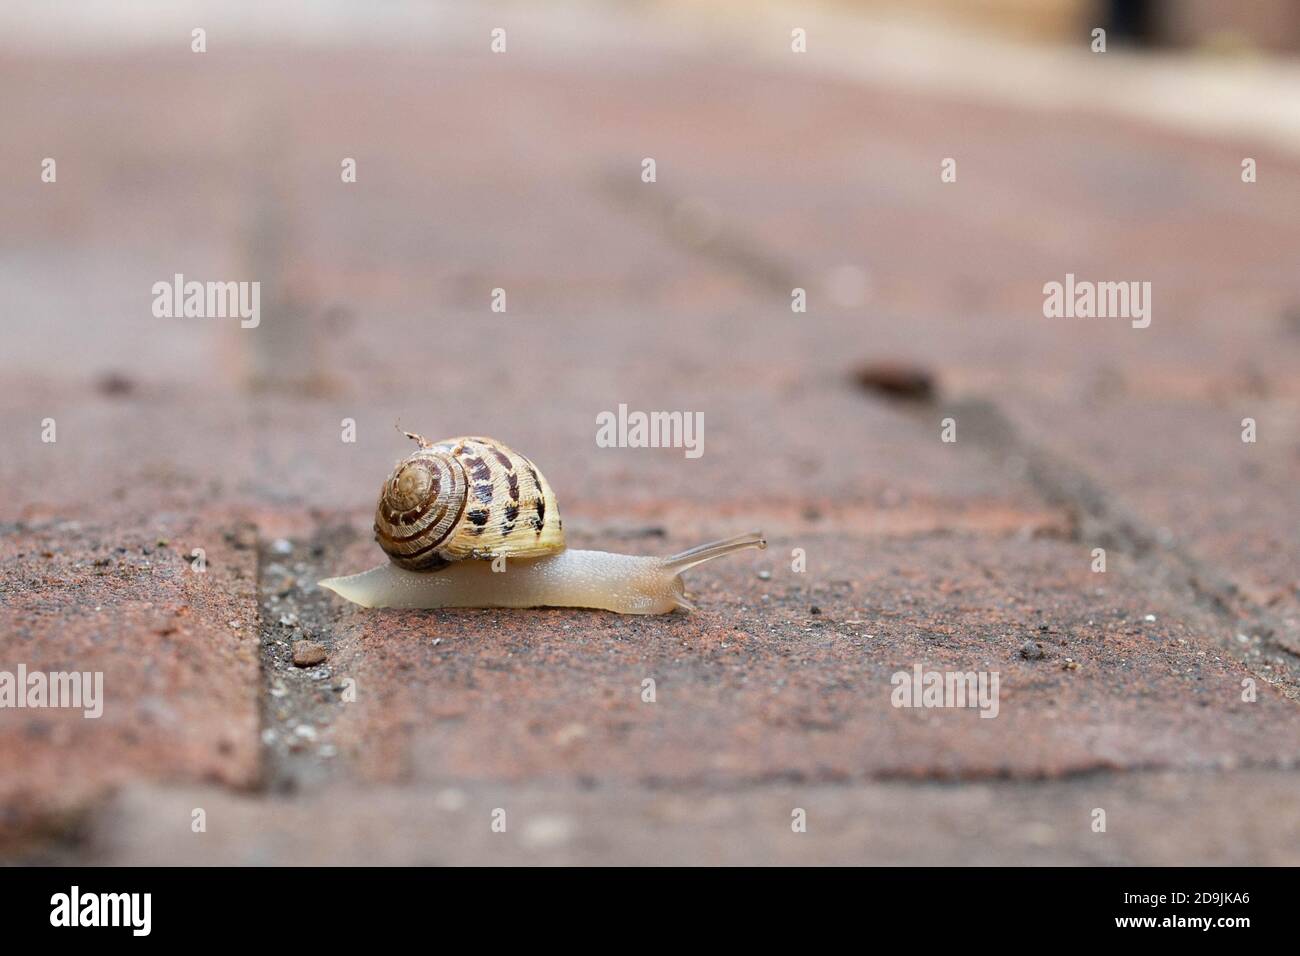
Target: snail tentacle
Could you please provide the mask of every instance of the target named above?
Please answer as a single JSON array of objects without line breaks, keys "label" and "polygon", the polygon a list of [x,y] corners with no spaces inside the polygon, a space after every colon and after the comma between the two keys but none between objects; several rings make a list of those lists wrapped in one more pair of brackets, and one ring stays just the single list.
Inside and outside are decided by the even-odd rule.
[{"label": "snail tentacle", "polygon": [[753,547],[761,550],[767,547],[766,539],[761,531],[752,531],[729,538],[703,544],[663,559],[666,567],[680,573],[698,565],[735,552]]}]

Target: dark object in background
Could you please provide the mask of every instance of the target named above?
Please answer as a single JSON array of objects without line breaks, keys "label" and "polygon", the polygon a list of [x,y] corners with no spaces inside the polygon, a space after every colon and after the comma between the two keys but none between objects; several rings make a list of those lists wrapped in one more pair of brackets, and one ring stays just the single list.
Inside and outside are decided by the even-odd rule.
[{"label": "dark object in background", "polygon": [[1131,42],[1143,46],[1155,45],[1158,41],[1157,36],[1155,10],[1155,0],[1109,0],[1105,4],[1105,27],[1109,39]]},{"label": "dark object in background", "polygon": [[134,383],[132,379],[121,373],[114,371],[109,371],[99,376],[95,384],[96,389],[102,394],[112,396],[123,396],[131,394],[134,390]]},{"label": "dark object in background", "polygon": [[864,389],[897,400],[924,402],[933,400],[936,390],[933,377],[929,371],[921,367],[895,362],[879,362],[861,366],[854,374],[855,382]]},{"label": "dark object in background", "polygon": [[1300,50],[1300,4],[1293,0],[1239,0],[1233,3],[1222,0],[1100,0],[1096,8],[1110,40],[1145,47],[1216,50],[1222,52],[1240,52],[1254,49],[1293,53]]}]

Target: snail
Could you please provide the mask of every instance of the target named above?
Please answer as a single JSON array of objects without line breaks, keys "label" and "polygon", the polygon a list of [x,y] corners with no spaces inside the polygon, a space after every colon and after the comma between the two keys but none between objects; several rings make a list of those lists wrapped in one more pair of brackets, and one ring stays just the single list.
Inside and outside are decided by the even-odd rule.
[{"label": "snail", "polygon": [[391,561],[362,573],[322,580],[319,585],[361,606],[406,608],[559,606],[603,609],[625,614],[659,614],[695,608],[685,596],[681,574],[692,567],[744,549],[767,547],[762,533],[753,532],[699,546],[663,559],[566,548],[558,506],[548,482],[530,460],[491,438],[466,436],[432,443],[417,434],[405,433],[419,444],[418,450],[399,462],[381,490],[374,523],[375,537]]}]

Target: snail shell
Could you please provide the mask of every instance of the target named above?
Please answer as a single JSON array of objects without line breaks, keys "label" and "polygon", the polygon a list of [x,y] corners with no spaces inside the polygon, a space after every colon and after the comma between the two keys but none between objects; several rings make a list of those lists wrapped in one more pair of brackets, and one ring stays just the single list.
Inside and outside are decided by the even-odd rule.
[{"label": "snail shell", "polygon": [[399,463],[384,485],[377,505],[374,528],[377,541],[396,566],[415,571],[437,570],[452,562],[467,559],[489,559],[502,554],[512,557],[535,558],[565,550],[562,522],[554,494],[545,478],[532,462],[495,439],[483,437],[460,437],[432,443],[412,434],[422,447]]}]

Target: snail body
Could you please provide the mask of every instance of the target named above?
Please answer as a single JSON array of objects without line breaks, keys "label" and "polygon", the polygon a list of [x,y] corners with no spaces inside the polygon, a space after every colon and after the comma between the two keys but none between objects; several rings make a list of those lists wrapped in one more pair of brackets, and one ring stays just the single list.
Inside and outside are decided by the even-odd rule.
[{"label": "snail body", "polygon": [[398,464],[381,490],[373,526],[378,543],[396,566],[413,571],[434,571],[464,560],[489,560],[502,554],[512,558],[538,557],[564,551],[563,525],[551,486],[531,461],[493,438],[461,437],[435,442],[408,433],[421,447]]},{"label": "snail body", "polygon": [[764,548],[767,542],[758,531],[705,545],[665,558],[649,557],[573,549],[533,559],[509,560],[499,573],[486,561],[460,561],[433,573],[413,572],[390,563],[354,575],[323,580],[318,584],[361,606],[404,608],[488,607],[518,608],[552,606],[603,609],[625,614],[659,614],[694,608],[685,596],[681,573],[694,566],[748,548]]},{"label": "snail body", "polygon": [[626,614],[658,614],[691,609],[680,574],[693,566],[748,548],[764,548],[767,543],[759,531],[706,544],[666,558],[566,549],[558,506],[549,484],[531,461],[492,438],[462,437],[433,442],[407,432],[420,448],[399,462],[383,486],[376,509],[373,532],[391,562],[358,574],[323,580],[318,584],[361,606],[406,608],[559,606],[604,609]]}]

